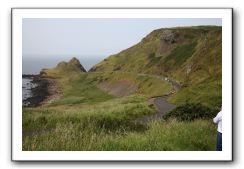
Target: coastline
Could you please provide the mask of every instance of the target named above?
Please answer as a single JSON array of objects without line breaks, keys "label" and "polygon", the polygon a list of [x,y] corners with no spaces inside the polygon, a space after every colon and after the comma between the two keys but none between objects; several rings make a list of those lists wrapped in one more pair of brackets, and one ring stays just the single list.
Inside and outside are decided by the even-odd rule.
[{"label": "coastline", "polygon": [[[61,96],[61,93],[57,84],[55,80],[53,79],[47,78],[43,78],[39,75],[24,75],[26,74],[22,75],[22,78],[28,78],[32,79],[32,83],[37,84],[37,86],[36,87],[31,89],[32,96],[23,101],[22,105],[24,106],[22,107],[36,107],[44,105],[49,103],[57,99]],[[25,102],[29,104],[28,105],[24,105],[23,103]]]}]

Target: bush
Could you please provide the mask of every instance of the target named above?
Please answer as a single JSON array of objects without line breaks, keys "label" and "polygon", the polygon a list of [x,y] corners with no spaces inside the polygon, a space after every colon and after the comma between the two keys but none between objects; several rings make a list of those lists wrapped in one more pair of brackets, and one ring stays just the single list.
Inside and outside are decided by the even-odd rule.
[{"label": "bush", "polygon": [[211,109],[208,107],[201,105],[203,104],[197,103],[187,103],[177,107],[163,116],[164,119],[166,120],[172,118],[174,118],[180,121],[192,121],[196,119],[209,119],[214,118],[218,111],[217,109]]}]

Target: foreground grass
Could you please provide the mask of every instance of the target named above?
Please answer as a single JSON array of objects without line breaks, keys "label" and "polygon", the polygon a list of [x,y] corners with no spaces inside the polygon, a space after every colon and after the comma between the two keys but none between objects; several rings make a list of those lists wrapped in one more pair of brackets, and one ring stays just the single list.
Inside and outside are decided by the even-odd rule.
[{"label": "foreground grass", "polygon": [[120,131],[108,132],[106,128],[98,128],[93,125],[88,126],[84,129],[81,128],[80,124],[69,122],[63,124],[59,123],[56,126],[54,130],[30,137],[26,137],[23,141],[23,150],[47,150],[51,151],[60,150],[72,151],[85,150],[89,151],[92,150],[123,151],[121,150],[135,151],[139,150],[146,151],[180,151],[215,150],[215,135],[216,131],[215,128],[211,122],[206,120],[199,120],[191,122],[178,122],[173,120],[167,122],[163,121],[150,123],[147,130],[138,132],[139,131],[126,131],[128,130]]},{"label": "foreground grass", "polygon": [[25,108],[23,112],[23,150],[28,151],[55,151],[102,150],[143,150],[148,151],[153,150],[157,151],[186,150],[196,151],[211,150],[215,150],[215,138],[216,130],[214,125],[211,120],[197,120],[189,122],[182,122],[175,120],[160,121],[147,124],[143,124],[135,123],[135,119],[142,116],[151,114],[155,112],[155,107],[147,105],[147,99],[143,96],[134,95],[126,97],[113,99],[95,104],[75,104],[75,106],[63,105],[57,105],[39,108]]},{"label": "foreground grass", "polygon": [[36,108],[25,108],[23,111],[23,130],[50,130],[56,127],[57,124],[77,123],[83,127],[89,127],[92,125],[97,125],[99,124],[103,127],[107,127],[112,130],[118,128],[125,129],[122,127],[131,127],[129,126],[130,121],[142,116],[154,113],[156,110],[154,106],[148,106],[146,97],[140,96],[129,96],[127,97],[119,98],[91,105],[92,104],[83,104],[72,106],[68,105],[52,106]]}]

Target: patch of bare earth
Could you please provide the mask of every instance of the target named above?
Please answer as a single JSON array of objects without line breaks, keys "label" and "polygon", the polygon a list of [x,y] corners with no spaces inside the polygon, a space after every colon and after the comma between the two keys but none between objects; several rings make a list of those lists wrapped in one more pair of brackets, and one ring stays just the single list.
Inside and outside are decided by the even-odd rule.
[{"label": "patch of bare earth", "polygon": [[134,93],[138,90],[138,86],[132,82],[128,80],[122,80],[115,82],[111,83],[107,82],[103,82],[98,85],[98,89],[99,87],[100,89],[109,93],[116,96],[127,96]]},{"label": "patch of bare earth", "polygon": [[51,103],[56,100],[60,98],[62,95],[61,89],[60,88],[57,82],[55,81],[57,80],[51,79],[47,79],[48,83],[48,88],[47,88],[49,95],[43,100],[45,101],[42,101],[40,105],[45,105]]}]

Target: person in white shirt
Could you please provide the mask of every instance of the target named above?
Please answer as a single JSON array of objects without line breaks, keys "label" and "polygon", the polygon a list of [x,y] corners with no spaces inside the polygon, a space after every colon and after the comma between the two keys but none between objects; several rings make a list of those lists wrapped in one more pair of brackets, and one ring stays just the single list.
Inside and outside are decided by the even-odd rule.
[{"label": "person in white shirt", "polygon": [[222,151],[222,108],[221,106],[221,111],[219,112],[215,118],[213,118],[213,122],[217,124],[218,125],[217,132],[218,130],[217,137],[217,143],[216,150],[218,151]]}]

